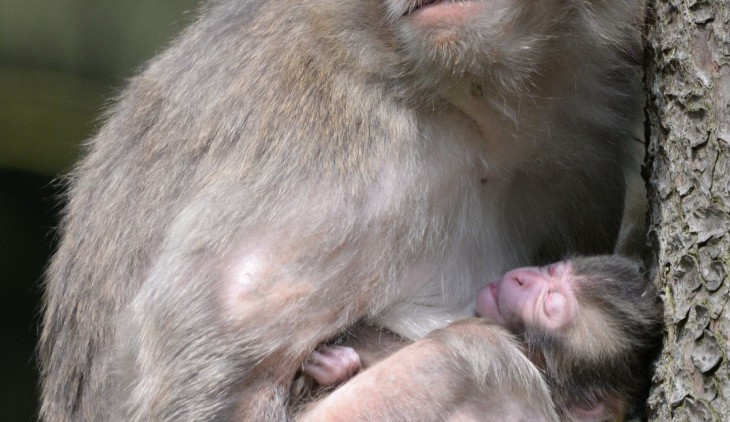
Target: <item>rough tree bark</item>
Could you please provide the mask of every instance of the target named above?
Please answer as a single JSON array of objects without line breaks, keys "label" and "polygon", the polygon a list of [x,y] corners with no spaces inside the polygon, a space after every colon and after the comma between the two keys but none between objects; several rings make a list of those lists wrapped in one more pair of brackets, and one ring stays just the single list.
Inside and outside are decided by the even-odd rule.
[{"label": "rough tree bark", "polygon": [[730,421],[730,243],[730,81],[730,0],[652,0],[649,4],[647,65],[646,78],[648,92],[647,115],[648,153],[647,172],[650,206],[649,238],[654,255],[653,266],[654,282],[662,289],[667,330],[664,348],[655,376],[649,404],[650,419],[658,421]]}]

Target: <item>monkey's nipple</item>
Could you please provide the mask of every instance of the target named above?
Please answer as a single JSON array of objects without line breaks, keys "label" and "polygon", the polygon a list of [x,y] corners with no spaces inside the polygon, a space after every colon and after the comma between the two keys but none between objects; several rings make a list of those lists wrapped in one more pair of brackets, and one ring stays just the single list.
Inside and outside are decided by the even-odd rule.
[{"label": "monkey's nipple", "polygon": [[486,286],[478,293],[476,301],[476,308],[478,316],[486,317],[491,319],[497,323],[500,312],[498,303],[500,283],[498,282],[493,282]]}]

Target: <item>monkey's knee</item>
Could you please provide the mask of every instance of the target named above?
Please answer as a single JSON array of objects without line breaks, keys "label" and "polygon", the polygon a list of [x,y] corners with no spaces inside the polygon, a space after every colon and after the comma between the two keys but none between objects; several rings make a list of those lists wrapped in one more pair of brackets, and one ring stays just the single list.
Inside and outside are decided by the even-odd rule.
[{"label": "monkey's knee", "polygon": [[282,347],[295,353],[297,358],[310,353],[314,347],[342,330],[360,317],[361,312],[356,309],[351,295],[332,287],[332,283],[325,283],[318,277],[319,271],[303,271],[289,256],[275,255],[265,251],[243,254],[235,257],[224,266],[216,294],[222,318],[233,331],[248,336],[253,333],[266,339],[269,344],[282,343]]},{"label": "monkey's knee", "polygon": [[286,293],[288,287],[282,278],[281,269],[277,269],[263,254],[250,253],[230,260],[225,265],[220,278],[219,295],[226,316],[235,320],[246,320],[264,311],[268,314],[280,311],[290,295]]}]

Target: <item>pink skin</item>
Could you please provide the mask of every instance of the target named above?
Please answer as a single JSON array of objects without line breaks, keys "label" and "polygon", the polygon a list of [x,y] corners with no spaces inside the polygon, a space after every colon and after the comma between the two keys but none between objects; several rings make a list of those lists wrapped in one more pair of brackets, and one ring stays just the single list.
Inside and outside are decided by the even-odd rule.
[{"label": "pink skin", "polygon": [[482,2],[465,0],[459,1],[445,1],[439,0],[433,3],[428,4],[417,9],[409,15],[420,23],[427,26],[438,26],[448,28],[470,20],[474,16],[485,6]]},{"label": "pink skin", "polygon": [[526,267],[513,270],[505,274],[502,279],[489,284],[478,293],[476,304],[477,314],[490,319],[516,333],[522,332],[527,325],[552,330],[558,330],[570,323],[577,313],[577,302],[573,289],[573,279],[570,261],[562,261],[545,267]]},{"label": "pink skin", "polygon": [[342,346],[322,346],[313,352],[309,359],[303,366],[303,372],[314,379],[318,384],[323,387],[335,386],[353,377],[361,369],[361,362],[358,354],[353,348]]}]

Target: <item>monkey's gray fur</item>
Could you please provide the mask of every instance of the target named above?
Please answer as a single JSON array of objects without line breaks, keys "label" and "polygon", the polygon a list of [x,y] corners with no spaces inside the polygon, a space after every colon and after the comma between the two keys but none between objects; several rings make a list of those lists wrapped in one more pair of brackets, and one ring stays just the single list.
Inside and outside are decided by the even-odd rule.
[{"label": "monkey's gray fur", "polygon": [[633,138],[641,118],[637,71],[642,0],[473,0],[486,10],[452,32],[417,23],[416,0],[214,0],[204,7],[198,20],[130,82],[68,180],[67,204],[60,230],[61,242],[48,270],[40,354],[42,385],[41,418],[47,421],[103,421],[284,420],[289,384],[298,366],[316,345],[364,318],[411,340],[464,315],[479,285],[513,267],[561,258],[568,253],[606,253],[613,249],[624,209],[624,171],[630,164]]}]

